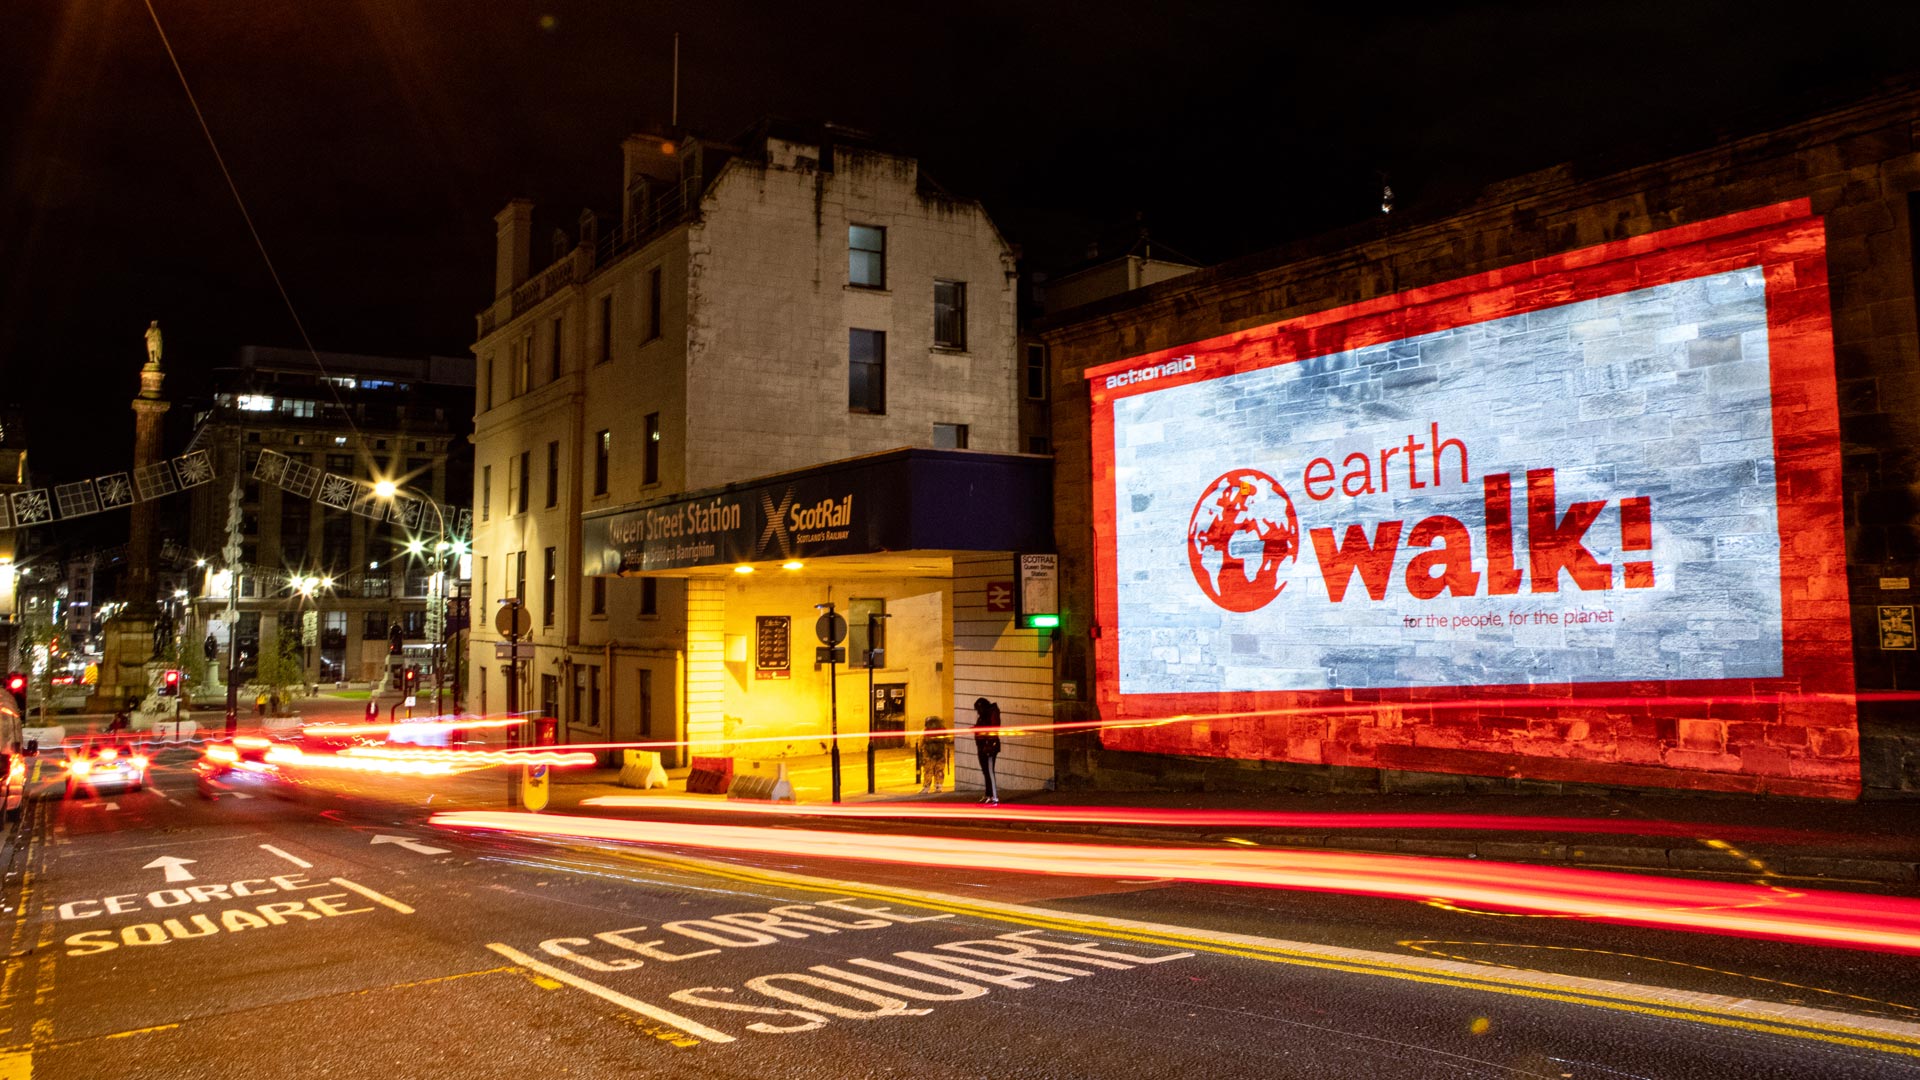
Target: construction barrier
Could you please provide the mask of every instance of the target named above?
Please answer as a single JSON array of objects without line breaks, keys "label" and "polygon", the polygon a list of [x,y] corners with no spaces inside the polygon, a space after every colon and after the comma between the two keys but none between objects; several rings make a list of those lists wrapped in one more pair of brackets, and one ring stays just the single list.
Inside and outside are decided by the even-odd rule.
[{"label": "construction barrier", "polygon": [[622,765],[618,783],[622,787],[645,789],[668,787],[668,779],[661,762],[661,754],[656,751],[626,750],[622,752]]},{"label": "construction barrier", "polygon": [[734,775],[734,759],[730,757],[696,757],[692,758],[690,771],[687,781],[686,792],[693,793],[722,794],[730,790]]},{"label": "construction barrier", "polygon": [[736,777],[726,793],[729,799],[792,803],[798,802],[787,773],[787,765],[782,761],[778,766],[777,773],[770,775],[762,773],[743,774]]}]

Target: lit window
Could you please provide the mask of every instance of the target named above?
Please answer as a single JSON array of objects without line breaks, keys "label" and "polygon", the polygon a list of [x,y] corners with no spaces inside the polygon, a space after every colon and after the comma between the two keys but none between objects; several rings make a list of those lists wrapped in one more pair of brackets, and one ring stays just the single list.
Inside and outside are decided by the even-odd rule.
[{"label": "lit window", "polygon": [[1029,400],[1046,400],[1048,396],[1048,371],[1046,345],[1037,343],[1026,345],[1025,393]]},{"label": "lit window", "polygon": [[237,399],[237,406],[240,410],[270,412],[275,408],[275,400],[272,396],[264,395],[240,395]]},{"label": "lit window", "polygon": [[660,418],[658,412],[645,416],[645,439],[643,469],[643,483],[652,484],[659,482],[660,476],[660,445],[661,439]]},{"label": "lit window", "polygon": [[885,228],[852,224],[849,228],[849,282],[855,286],[878,289],[885,287]]},{"label": "lit window", "polygon": [[941,449],[965,449],[968,444],[968,426],[963,424],[935,423],[933,427],[933,447]]},{"label": "lit window", "polygon": [[884,331],[850,329],[849,337],[849,408],[853,413],[884,414],[886,410],[885,364],[886,336]]},{"label": "lit window", "polygon": [[966,286],[964,282],[948,281],[935,281],[934,286],[934,345],[938,347],[961,350],[966,348]]}]

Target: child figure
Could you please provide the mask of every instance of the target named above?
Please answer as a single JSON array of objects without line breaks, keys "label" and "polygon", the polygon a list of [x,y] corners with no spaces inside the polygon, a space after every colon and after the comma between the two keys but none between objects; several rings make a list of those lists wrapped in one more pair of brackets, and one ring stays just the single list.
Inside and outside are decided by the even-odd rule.
[{"label": "child figure", "polygon": [[952,740],[938,716],[927,718],[918,748],[919,769],[923,782],[920,793],[940,793],[945,779],[952,748]]}]

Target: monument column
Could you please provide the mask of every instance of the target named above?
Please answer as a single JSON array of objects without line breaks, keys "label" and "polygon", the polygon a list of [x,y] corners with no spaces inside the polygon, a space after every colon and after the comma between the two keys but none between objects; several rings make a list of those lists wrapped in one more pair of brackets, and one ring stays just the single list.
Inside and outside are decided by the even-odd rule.
[{"label": "monument column", "polygon": [[[142,499],[132,504],[127,565],[119,592],[125,606],[103,625],[102,659],[95,689],[86,706],[89,712],[106,712],[137,705],[154,690],[147,666],[154,656],[160,608],[156,601],[155,564],[157,556],[157,499]],[[145,333],[148,358],[140,373],[141,389],[131,403],[136,418],[134,475],[162,460],[162,418],[171,405],[162,399],[161,332],[155,320]]]},{"label": "monument column", "polygon": [[[148,360],[140,372],[141,389],[131,405],[136,417],[134,465],[139,470],[160,462],[163,450],[162,417],[171,407],[161,396],[162,381],[160,329],[154,320],[146,333]],[[128,603],[127,611],[141,614],[150,618],[158,615],[154,569],[157,553],[156,517],[158,500],[142,500],[132,505],[127,576],[124,590]]]}]

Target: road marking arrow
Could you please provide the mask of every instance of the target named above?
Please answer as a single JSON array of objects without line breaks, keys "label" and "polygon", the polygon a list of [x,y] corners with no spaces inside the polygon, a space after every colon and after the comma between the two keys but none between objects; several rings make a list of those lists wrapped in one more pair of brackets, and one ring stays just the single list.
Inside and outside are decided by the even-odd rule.
[{"label": "road marking arrow", "polygon": [[165,882],[191,881],[195,879],[193,874],[183,868],[187,864],[194,863],[198,860],[189,859],[176,856],[162,856],[145,865],[146,869],[164,868],[165,874]]},{"label": "road marking arrow", "polygon": [[433,847],[406,837],[381,834],[373,837],[370,843],[375,844],[389,843],[397,845],[415,853],[428,855],[449,853],[450,849]]}]

